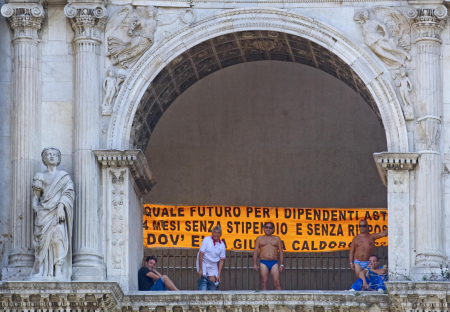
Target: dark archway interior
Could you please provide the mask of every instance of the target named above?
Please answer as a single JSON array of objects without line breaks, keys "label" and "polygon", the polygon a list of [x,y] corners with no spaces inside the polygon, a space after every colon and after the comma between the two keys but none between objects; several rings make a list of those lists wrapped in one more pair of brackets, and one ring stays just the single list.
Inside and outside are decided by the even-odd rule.
[{"label": "dark archway interior", "polygon": [[325,48],[305,38],[279,32],[271,31],[254,30],[227,34],[206,41],[193,47],[176,58],[168,65],[153,79],[141,100],[133,121],[130,140],[134,148],[146,150],[150,138],[158,122],[163,114],[175,100],[179,96],[198,81],[216,71],[234,65],[247,62],[270,60],[299,63],[320,69],[342,81],[359,94],[375,113],[381,124],[381,117],[375,102],[365,84],[352,68],[333,53]]},{"label": "dark archway interior", "polygon": [[386,149],[386,135],[376,116],[360,96],[340,81],[322,71],[303,65],[284,62],[253,62],[230,67],[217,72],[198,82],[179,97],[161,119],[151,138],[146,151],[146,157],[158,183],[144,199],[149,203],[199,205],[237,205],[248,206],[369,208],[386,207],[386,189],[381,182],[372,154]]}]

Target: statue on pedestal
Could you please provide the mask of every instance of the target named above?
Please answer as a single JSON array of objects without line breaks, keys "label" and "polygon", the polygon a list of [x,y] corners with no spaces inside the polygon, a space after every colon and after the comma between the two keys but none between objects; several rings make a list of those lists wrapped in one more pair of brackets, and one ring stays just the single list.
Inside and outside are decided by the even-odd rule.
[{"label": "statue on pedestal", "polygon": [[61,152],[55,147],[45,147],[41,154],[43,162],[47,168],[46,172],[38,173],[34,176],[32,186],[34,193],[32,204],[35,215],[34,222],[34,235],[35,261],[32,273],[33,279],[45,279],[70,280],[72,272],[72,239],[73,207],[75,195],[74,188],[72,180],[67,172],[57,170],[56,167],[61,163]]}]

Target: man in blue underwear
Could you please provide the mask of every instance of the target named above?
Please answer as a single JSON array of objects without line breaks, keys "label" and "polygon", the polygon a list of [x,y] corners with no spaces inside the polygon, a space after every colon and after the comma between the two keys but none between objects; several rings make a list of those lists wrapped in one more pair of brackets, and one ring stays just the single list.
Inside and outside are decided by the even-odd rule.
[{"label": "man in blue underwear", "polygon": [[[283,246],[281,240],[278,236],[273,235],[275,228],[273,222],[265,222],[264,229],[265,235],[257,237],[255,244],[255,247],[253,255],[253,267],[256,271],[260,271],[262,286],[262,290],[267,290],[268,287],[269,271],[272,276],[276,290],[281,290],[280,278],[280,274],[283,270]],[[258,251],[260,252],[260,264],[259,269],[257,265]],[[278,260],[278,254],[279,256],[279,263]]]},{"label": "man in blue underwear", "polygon": [[360,234],[356,235],[353,239],[349,255],[350,267],[355,273],[357,278],[359,278],[361,272],[368,267],[369,263],[369,257],[374,253],[375,241],[377,239],[388,236],[388,228],[379,233],[370,234],[368,228],[368,224],[366,220],[361,220],[359,223],[359,230]]},{"label": "man in blue underwear", "polygon": [[386,290],[384,282],[388,280],[387,269],[380,267],[379,262],[378,256],[372,254],[369,259],[369,264],[366,269],[362,270],[360,273],[360,277],[352,286],[350,290],[353,291],[359,291],[363,290],[368,291],[376,291],[383,292]]}]

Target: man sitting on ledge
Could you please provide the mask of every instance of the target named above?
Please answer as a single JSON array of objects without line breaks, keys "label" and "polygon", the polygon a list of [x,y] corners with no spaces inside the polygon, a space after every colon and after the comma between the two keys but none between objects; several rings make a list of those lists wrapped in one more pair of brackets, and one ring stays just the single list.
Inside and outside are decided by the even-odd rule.
[{"label": "man sitting on ledge", "polygon": [[387,279],[387,269],[383,268],[380,268],[379,263],[379,258],[375,255],[371,255],[369,258],[369,263],[366,269],[360,272],[360,277],[351,287],[350,291],[359,291],[363,290],[370,291],[377,291],[384,292],[386,289],[384,283]]},{"label": "man sitting on ledge", "polygon": [[157,262],[157,258],[153,256],[148,256],[145,261],[145,265],[138,271],[138,285],[139,291],[153,291],[178,290],[172,281],[166,275],[162,275],[154,269]]}]

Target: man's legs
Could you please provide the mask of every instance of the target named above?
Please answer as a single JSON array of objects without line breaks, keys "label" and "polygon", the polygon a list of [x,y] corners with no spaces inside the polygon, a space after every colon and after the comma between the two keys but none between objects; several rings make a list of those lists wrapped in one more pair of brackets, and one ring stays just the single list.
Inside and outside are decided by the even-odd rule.
[{"label": "man's legs", "polygon": [[276,265],[273,265],[270,272],[272,276],[274,283],[275,289],[278,290],[282,290],[281,287],[280,279],[280,275],[279,271],[278,264],[274,264]]},{"label": "man's legs", "polygon": [[360,272],[364,269],[358,264],[356,263],[354,264],[355,268],[355,273],[357,278],[359,278],[359,276]]},{"label": "man's legs", "polygon": [[166,289],[177,291],[178,289],[167,275],[162,275],[162,278],[166,287],[168,288]]},{"label": "man's legs", "polygon": [[260,263],[260,274],[262,286],[262,290],[267,290],[268,286],[269,271],[266,265],[262,263]]}]

